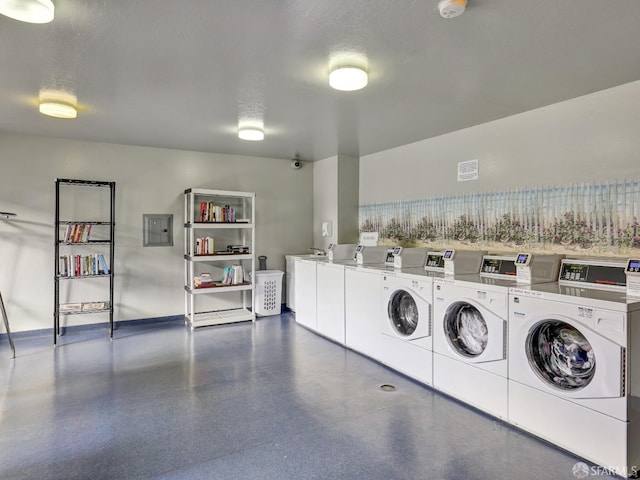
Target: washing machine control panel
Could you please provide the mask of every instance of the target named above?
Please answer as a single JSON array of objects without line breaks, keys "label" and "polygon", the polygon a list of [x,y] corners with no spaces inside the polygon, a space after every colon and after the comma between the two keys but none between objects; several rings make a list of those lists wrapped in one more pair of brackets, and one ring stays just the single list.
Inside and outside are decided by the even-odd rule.
[{"label": "washing machine control panel", "polygon": [[629,259],[626,266],[625,270],[627,286],[626,292],[628,296],[636,298],[636,297],[640,297],[640,259]]},{"label": "washing machine control panel", "polygon": [[399,256],[402,250],[402,247],[395,247],[388,250],[386,255],[385,264],[389,266],[394,266],[395,264],[395,259],[397,254]]},{"label": "washing machine control panel", "polygon": [[487,276],[497,276],[502,277],[506,276],[515,278],[516,274],[515,257],[510,257],[489,255],[484,257],[480,271],[480,275]]},{"label": "washing machine control panel", "polygon": [[397,268],[401,268],[401,253],[404,247],[394,247],[387,252],[387,258],[385,263],[390,266]]},{"label": "washing machine control panel", "polygon": [[[563,260],[558,280],[564,284],[570,283],[578,284],[587,287],[608,289],[606,288],[622,289],[627,285],[627,278],[624,271],[629,267],[622,262],[616,262],[568,260]],[[637,271],[640,275],[640,270]],[[640,261],[638,266],[640,267]]]},{"label": "washing machine control panel", "polygon": [[629,259],[626,266],[625,273],[628,275],[640,275],[640,259]]},{"label": "washing machine control panel", "polygon": [[443,252],[428,252],[424,266],[426,270],[444,270],[444,263]]}]

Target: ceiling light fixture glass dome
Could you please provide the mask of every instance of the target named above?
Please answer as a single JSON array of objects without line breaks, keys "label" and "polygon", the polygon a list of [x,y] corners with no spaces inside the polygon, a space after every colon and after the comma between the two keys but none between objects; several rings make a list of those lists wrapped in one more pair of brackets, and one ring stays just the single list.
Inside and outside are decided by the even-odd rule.
[{"label": "ceiling light fixture glass dome", "polygon": [[264,139],[264,132],[262,129],[255,127],[240,127],[238,133],[238,137],[241,139],[251,141],[260,141]]},{"label": "ceiling light fixture glass dome", "polygon": [[329,83],[332,88],[343,91],[355,91],[364,88],[368,83],[368,75],[365,69],[361,67],[350,65],[343,65],[332,68],[329,75]]},{"label": "ceiling light fixture glass dome", "polygon": [[51,0],[0,0],[0,13],[11,18],[21,21],[31,23],[49,23],[54,19],[55,11],[55,6]]},{"label": "ceiling light fixture glass dome", "polygon": [[39,112],[50,117],[69,119],[77,118],[77,99],[74,94],[62,91],[42,90],[39,95]]}]

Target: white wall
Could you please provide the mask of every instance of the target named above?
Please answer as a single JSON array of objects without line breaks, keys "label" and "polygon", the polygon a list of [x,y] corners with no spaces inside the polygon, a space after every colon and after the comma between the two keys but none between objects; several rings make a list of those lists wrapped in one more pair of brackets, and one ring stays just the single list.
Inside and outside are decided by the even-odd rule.
[{"label": "white wall", "polygon": [[[308,245],[324,249],[331,243],[337,243],[338,207],[338,157],[336,156],[314,162],[312,163],[313,169],[313,245]],[[327,221],[333,222],[332,235],[328,237],[323,237],[321,233],[321,224]]]},{"label": "white wall", "polygon": [[[331,243],[358,243],[358,205],[359,159],[347,156],[334,156],[313,163],[314,229],[314,246],[325,249]],[[323,237],[321,229],[322,223],[328,221],[332,222],[332,236]]]},{"label": "white wall", "polygon": [[[381,152],[364,156],[360,160],[360,204],[380,203],[452,195],[462,193],[502,191],[517,187],[562,185],[577,182],[636,179],[640,174],[640,81],[625,85],[448,134]],[[479,181],[457,182],[457,163],[473,159],[479,159]]]},{"label": "white wall", "polygon": [[345,244],[358,243],[359,238],[358,219],[359,193],[359,159],[347,156],[338,156],[338,208],[336,213],[338,221],[337,243]]},{"label": "white wall", "polygon": [[[115,320],[126,320],[183,314],[183,191],[189,187],[247,191],[256,192],[256,255],[268,255],[268,268],[284,270],[284,254],[305,251],[313,242],[312,220],[313,202],[312,193],[312,168],[290,169],[290,159],[258,158],[76,141],[16,134],[0,133],[0,210],[18,213],[17,220],[0,222],[0,290],[4,298],[12,330],[19,331],[51,328],[53,323],[54,223],[55,178],[70,178],[116,181],[116,243]],[[174,217],[174,247],[142,247],[142,217],[143,213],[172,213]],[[105,322],[104,316],[69,316],[70,324]]]}]

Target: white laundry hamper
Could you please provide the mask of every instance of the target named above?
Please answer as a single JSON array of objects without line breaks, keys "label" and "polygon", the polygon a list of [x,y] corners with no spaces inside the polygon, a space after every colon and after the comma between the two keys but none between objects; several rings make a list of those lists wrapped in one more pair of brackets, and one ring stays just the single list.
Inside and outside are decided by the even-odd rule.
[{"label": "white laundry hamper", "polygon": [[259,270],[254,273],[255,277],[255,286],[256,290],[255,299],[255,311],[256,315],[261,316],[277,315],[281,313],[282,283],[283,272],[278,270]]}]

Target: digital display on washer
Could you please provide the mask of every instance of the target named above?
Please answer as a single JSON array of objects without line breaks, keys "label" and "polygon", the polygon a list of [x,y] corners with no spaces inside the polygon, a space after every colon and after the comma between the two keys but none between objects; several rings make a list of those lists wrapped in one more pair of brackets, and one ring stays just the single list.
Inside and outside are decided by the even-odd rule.
[{"label": "digital display on washer", "polygon": [[579,264],[563,263],[560,275],[560,280],[565,280],[581,282],[587,282],[588,275],[589,269],[589,265]]},{"label": "digital display on washer", "polygon": [[452,250],[446,250],[444,253],[443,258],[446,259],[452,259],[454,251]]},{"label": "digital display on washer", "polygon": [[626,286],[626,281],[625,268],[616,266],[583,264],[566,262],[562,264],[559,280],[578,282],[599,285],[622,286]]},{"label": "digital display on washer", "polygon": [[481,273],[493,274],[506,275],[516,276],[516,272],[515,261],[511,260],[504,259],[490,258],[484,258],[483,263],[481,269]]},{"label": "digital display on washer", "polygon": [[529,260],[529,254],[518,254],[516,259],[515,262],[516,265],[526,265],[528,260]]},{"label": "digital display on washer", "polygon": [[429,254],[427,257],[425,265],[427,267],[434,267],[443,268],[444,266],[444,259],[442,254]]},{"label": "digital display on washer", "polygon": [[393,252],[394,255],[397,255],[401,253],[402,247],[394,247]]},{"label": "digital display on washer", "polygon": [[626,271],[630,273],[636,273],[640,272],[640,260],[634,259],[630,259],[628,262],[627,266]]}]

